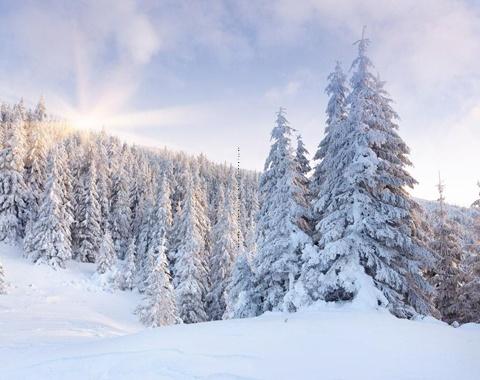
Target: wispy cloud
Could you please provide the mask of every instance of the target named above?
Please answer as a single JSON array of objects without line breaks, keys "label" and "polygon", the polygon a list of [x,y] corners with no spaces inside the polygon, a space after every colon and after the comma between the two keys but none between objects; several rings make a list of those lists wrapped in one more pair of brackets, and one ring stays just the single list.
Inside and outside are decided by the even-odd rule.
[{"label": "wispy cloud", "polygon": [[[235,140],[244,144],[249,167],[260,168],[268,145],[268,137],[274,111],[280,105],[287,106],[292,124],[304,134],[307,145],[313,152],[322,136],[326,98],[323,91],[327,74],[338,58],[348,65],[355,53],[352,43],[359,37],[363,25],[368,25],[367,34],[372,38],[371,55],[396,103],[396,107],[402,117],[401,132],[412,148],[412,159],[416,165],[414,173],[420,181],[419,194],[435,194],[429,172],[436,173],[440,162],[434,147],[442,147],[442,161],[457,162],[460,155],[463,163],[478,161],[478,153],[471,141],[477,137],[478,124],[472,114],[480,102],[480,73],[477,62],[480,58],[480,5],[472,0],[277,0],[239,1],[215,0],[205,2],[190,0],[86,0],[79,2],[25,0],[0,3],[0,95],[11,100],[23,96],[34,102],[40,94],[46,95],[48,104],[59,112],[72,115],[87,113],[125,135],[142,140],[140,133],[149,135],[151,141],[166,141],[173,146],[209,151],[209,155],[219,160],[228,157],[233,133]],[[467,204],[475,187],[475,176],[465,164],[445,175],[457,202]],[[447,144],[456,143],[455,150]],[[468,180],[472,186],[461,185]]]}]

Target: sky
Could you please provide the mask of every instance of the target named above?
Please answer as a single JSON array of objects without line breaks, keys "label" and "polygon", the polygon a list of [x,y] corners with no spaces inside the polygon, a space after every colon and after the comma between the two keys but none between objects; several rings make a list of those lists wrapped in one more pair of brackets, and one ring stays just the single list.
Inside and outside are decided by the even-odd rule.
[{"label": "sky", "polygon": [[354,42],[360,38],[363,25],[371,44],[369,55],[395,103],[394,107],[400,116],[400,134],[411,148],[412,173],[419,183],[412,194],[426,199],[437,199],[436,184],[440,172],[446,186],[445,193],[448,202],[468,207],[477,197],[480,167],[480,0],[268,0],[206,0],[82,0],[69,2],[61,0],[19,1],[0,0],[0,100],[12,102],[22,97],[31,106],[43,95],[49,109],[56,114],[71,119],[79,127],[106,130],[128,141],[151,146],[164,146],[196,154],[202,152],[216,162],[236,162],[237,145],[241,150],[241,166],[260,171],[268,151],[270,134],[278,107],[285,107],[290,124],[300,132],[312,156],[323,135],[325,125],[326,79],[338,59],[348,71],[356,53]]}]

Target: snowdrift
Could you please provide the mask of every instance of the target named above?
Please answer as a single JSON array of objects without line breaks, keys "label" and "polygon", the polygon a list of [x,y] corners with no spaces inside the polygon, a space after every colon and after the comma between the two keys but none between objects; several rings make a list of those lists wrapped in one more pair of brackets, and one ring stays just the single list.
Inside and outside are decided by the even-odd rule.
[{"label": "snowdrift", "polygon": [[133,312],[141,298],[136,292],[106,291],[93,276],[95,268],[92,264],[70,263],[65,271],[55,271],[46,266],[34,266],[22,258],[18,250],[0,246],[0,257],[9,283],[8,294],[0,296],[0,380],[120,379],[130,380],[167,379],[311,379],[334,380],[452,380],[478,380],[480,376],[480,325],[469,324],[456,329],[432,319],[417,321],[399,320],[383,311],[369,310],[358,305],[342,306],[324,306],[294,314],[270,313],[254,319],[234,320],[146,329],[139,324]]}]

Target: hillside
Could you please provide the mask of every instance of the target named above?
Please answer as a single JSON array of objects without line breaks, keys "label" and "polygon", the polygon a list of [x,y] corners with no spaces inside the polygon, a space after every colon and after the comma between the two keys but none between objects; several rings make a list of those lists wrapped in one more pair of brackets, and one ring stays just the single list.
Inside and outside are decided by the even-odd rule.
[{"label": "hillside", "polygon": [[[447,217],[456,222],[459,228],[460,233],[460,237],[465,248],[470,248],[476,241],[478,232],[476,232],[476,224],[479,219],[480,221],[480,210],[472,207],[469,208],[446,204]],[[436,217],[435,213],[438,208],[438,202],[420,199],[416,199],[425,211],[427,222],[431,225],[433,225]]]},{"label": "hillside", "polygon": [[425,380],[478,379],[480,372],[480,327],[468,324],[456,329],[434,320],[412,321],[397,319],[383,311],[368,310],[357,303],[347,307],[320,307],[294,314],[271,313],[252,319],[222,321],[148,329],[143,328],[132,313],[140,299],[138,293],[103,290],[94,274],[94,264],[70,262],[66,270],[56,271],[45,265],[32,265],[21,257],[20,251],[1,245],[0,258],[8,274],[9,294],[0,296],[0,378],[9,380],[120,379],[318,379],[320,371],[324,380],[342,379],[369,380],[421,379]]}]

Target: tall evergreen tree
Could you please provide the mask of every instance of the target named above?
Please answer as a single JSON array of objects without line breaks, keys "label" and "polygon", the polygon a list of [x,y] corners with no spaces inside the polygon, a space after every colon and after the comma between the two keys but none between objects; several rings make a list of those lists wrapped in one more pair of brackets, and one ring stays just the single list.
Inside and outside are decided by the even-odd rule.
[{"label": "tall evergreen tree", "polygon": [[304,194],[302,197],[307,205],[305,208],[305,213],[302,218],[308,223],[306,224],[302,224],[302,227],[306,233],[311,234],[312,229],[312,225],[313,220],[310,209],[308,206],[311,200],[310,186],[311,186],[310,182],[309,175],[311,168],[308,158],[307,159],[308,152],[304,144],[300,134],[297,134],[297,144],[295,156],[295,160],[298,166],[298,178],[301,183],[301,187]]},{"label": "tall evergreen tree", "polygon": [[294,282],[300,274],[302,248],[310,241],[304,231],[308,230],[308,223],[305,218],[306,210],[305,188],[295,159],[291,141],[293,131],[285,117],[284,112],[281,108],[277,114],[276,125],[272,132],[273,143],[260,180],[260,207],[257,225],[257,253],[254,259],[254,266],[257,278],[257,291],[261,304],[261,311],[275,310],[284,308],[283,302],[286,293],[293,288]]},{"label": "tall evergreen tree", "polygon": [[105,233],[101,244],[99,249],[97,258],[96,262],[97,266],[97,273],[104,274],[112,270],[115,264],[117,257],[114,246],[110,231],[107,229]]},{"label": "tall evergreen tree", "polygon": [[[480,192],[479,195],[479,199],[477,199],[477,200],[473,202],[472,207],[479,208],[480,210]],[[477,184],[480,189],[480,180]]]},{"label": "tall evergreen tree", "polygon": [[124,265],[123,267],[122,274],[121,278],[122,278],[121,288],[125,290],[131,290],[135,287],[137,271],[136,264],[136,247],[135,242],[133,238],[131,238],[128,247]]},{"label": "tall evergreen tree", "polygon": [[405,190],[416,183],[404,168],[411,164],[407,157],[409,149],[397,133],[396,114],[391,107],[382,83],[371,74],[372,63],[366,54],[369,41],[363,37],[358,43],[358,56],[352,64],[353,75],[351,81],[352,92],[348,96],[348,117],[334,135],[332,130],[326,135],[330,142],[322,142],[320,146],[331,145],[338,148],[324,151],[323,177],[313,205],[320,218],[315,229],[320,253],[313,251],[305,257],[302,282],[311,298],[329,301],[347,301],[355,299],[361,293],[374,305],[385,305],[395,316],[410,317],[417,313],[428,314],[434,312],[431,303],[431,288],[422,275],[423,271],[433,264],[433,257],[416,236],[416,227],[413,212],[418,207]]},{"label": "tall evergreen tree", "polygon": [[295,159],[299,167],[299,171],[300,175],[306,189],[308,189],[309,185],[309,178],[308,178],[311,168],[309,161],[307,157],[309,151],[306,149],[300,134],[297,134],[297,145],[296,150]]},{"label": "tall evergreen tree", "polygon": [[210,280],[210,290],[207,299],[207,306],[210,319],[215,320],[221,319],[226,310],[226,287],[229,282],[235,258],[239,253],[241,242],[238,241],[240,227],[238,224],[236,208],[237,204],[236,193],[236,180],[233,172],[226,189],[219,188],[219,200],[217,221],[213,229],[212,238],[212,250],[210,258],[209,272]]},{"label": "tall evergreen tree", "polygon": [[145,212],[147,223],[143,224],[139,235],[140,237],[139,247],[143,250],[144,257],[141,263],[141,270],[140,276],[143,281],[143,285],[147,285],[149,274],[155,264],[155,259],[158,253],[156,251],[161,246],[160,242],[163,241],[165,252],[168,255],[169,250],[171,249],[169,239],[172,226],[172,213],[171,208],[169,183],[164,175],[162,175],[156,196],[155,205],[152,207],[150,203],[151,211]]},{"label": "tall evergreen tree", "polygon": [[62,199],[62,191],[61,176],[57,159],[56,149],[52,149],[48,154],[47,165],[47,174],[48,180],[42,198],[38,214],[38,217],[32,226],[32,233],[30,237],[31,241],[26,245],[31,250],[27,255],[35,262],[43,262],[48,264],[55,268],[59,267],[64,268],[66,263],[72,256],[71,247],[66,235],[64,205]]},{"label": "tall evergreen tree", "polygon": [[68,156],[65,144],[60,142],[55,149],[56,161],[58,168],[59,178],[60,176],[59,184],[59,196],[61,200],[62,207],[61,208],[63,222],[62,227],[65,238],[65,243],[68,250],[72,252],[72,225],[74,221],[74,207],[75,201],[73,193],[73,179],[68,160]]},{"label": "tall evergreen tree", "polygon": [[153,267],[148,276],[147,285],[145,292],[145,304],[138,309],[142,323],[148,326],[153,327],[175,324],[181,322],[176,308],[174,291],[171,282],[167,261],[165,241],[164,235],[160,240],[154,243],[159,246],[154,247],[155,254]]},{"label": "tall evergreen tree", "polygon": [[462,276],[460,269],[460,262],[462,258],[462,250],[459,238],[459,231],[453,221],[449,220],[445,209],[444,196],[444,186],[439,178],[438,188],[439,192],[438,207],[436,214],[436,224],[433,231],[434,235],[431,244],[431,248],[439,257],[438,263],[435,269],[435,274],[433,278],[433,283],[436,288],[435,300],[435,305],[444,321],[451,323],[459,319],[460,307],[458,300],[459,293]]},{"label": "tall evergreen tree", "polygon": [[232,274],[226,290],[226,309],[223,317],[226,319],[237,318],[246,318],[253,317],[261,313],[260,306],[261,303],[255,290],[256,286],[254,273],[252,270],[248,253],[244,252],[238,255],[234,264]]},{"label": "tall evergreen tree", "polygon": [[32,118],[29,123],[29,127],[27,137],[27,149],[25,161],[25,182],[28,190],[29,200],[28,198],[29,219],[35,219],[44,189],[46,180],[46,158],[48,149],[46,140],[45,131],[46,126],[44,105],[39,102]]},{"label": "tall evergreen tree", "polygon": [[325,135],[323,139],[320,143],[317,151],[314,157],[318,162],[314,169],[311,181],[310,189],[313,197],[318,198],[321,184],[323,183],[326,173],[331,165],[331,161],[340,147],[339,143],[343,132],[342,127],[347,115],[347,97],[349,91],[346,84],[346,76],[343,71],[341,64],[337,61],[334,71],[328,75],[328,84],[325,91],[329,97],[329,99],[326,111],[327,118],[326,122]]},{"label": "tall evergreen tree", "polygon": [[15,106],[12,114],[5,110],[4,120],[2,120],[3,138],[3,145],[0,151],[0,240],[10,243],[14,243],[18,242],[23,238],[26,221],[28,217],[27,207],[28,205],[28,194],[23,175],[25,151],[25,138],[23,128],[23,107]]},{"label": "tall evergreen tree", "polygon": [[116,168],[117,172],[114,176],[113,183],[111,209],[110,215],[111,219],[111,230],[116,252],[119,258],[123,259],[126,253],[128,241],[131,235],[131,214],[129,194],[127,172],[123,166],[126,162],[129,156],[128,152],[124,146],[122,153],[122,159],[119,166]]},{"label": "tall evergreen tree", "polygon": [[98,159],[96,160],[97,184],[98,202],[99,202],[101,218],[101,229],[103,234],[109,228],[108,223],[110,219],[110,214],[111,182],[110,174],[109,159],[107,148],[107,138],[103,130],[97,139],[96,146],[96,156]]},{"label": "tall evergreen tree", "polygon": [[188,173],[185,179],[186,187],[186,193],[181,208],[180,215],[175,226],[177,236],[183,237],[178,243],[173,254],[175,259],[174,264],[174,284],[179,315],[184,323],[194,323],[206,321],[208,318],[205,309],[205,300],[207,288],[207,270],[204,263],[205,251],[205,243],[202,233],[206,218],[199,200],[199,187],[193,180],[192,176]]},{"label": "tall evergreen tree", "polygon": [[86,168],[80,180],[80,189],[81,193],[78,198],[77,207],[76,235],[77,241],[76,254],[81,261],[88,262],[95,262],[95,257],[101,243],[102,238],[101,221],[101,211],[98,199],[96,176],[96,166],[91,152],[87,160]]},{"label": "tall evergreen tree", "polygon": [[460,314],[458,319],[460,322],[467,323],[471,322],[476,323],[480,323],[480,254],[472,254],[465,257],[463,264],[464,276],[464,282],[459,291],[459,296],[458,300],[460,304]]}]

